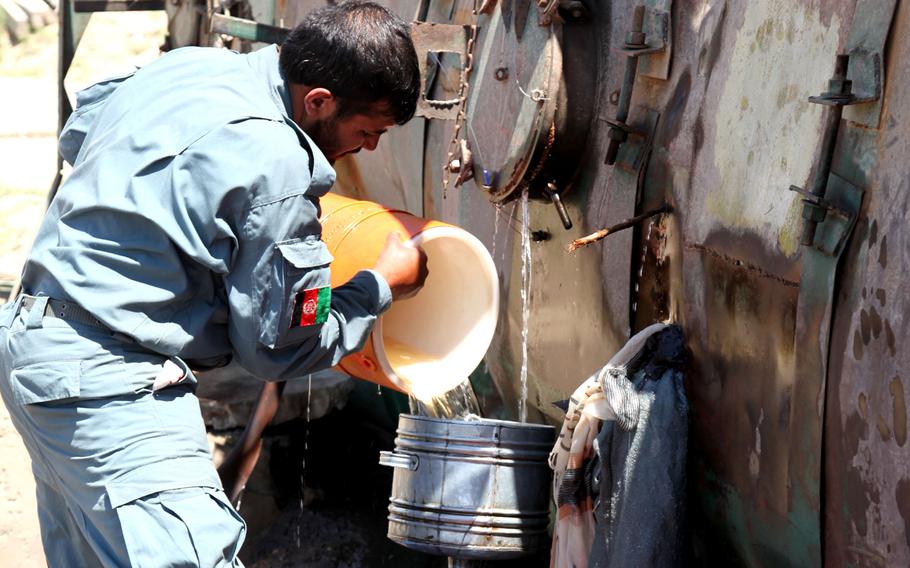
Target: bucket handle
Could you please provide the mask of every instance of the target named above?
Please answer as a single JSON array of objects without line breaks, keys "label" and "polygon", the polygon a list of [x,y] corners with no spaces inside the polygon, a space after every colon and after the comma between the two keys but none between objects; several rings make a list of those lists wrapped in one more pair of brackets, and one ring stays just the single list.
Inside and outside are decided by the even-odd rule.
[{"label": "bucket handle", "polygon": [[419,459],[417,455],[412,454],[400,453],[385,451],[381,451],[380,454],[379,461],[380,465],[388,466],[390,467],[407,469],[411,471],[417,471],[419,464]]}]

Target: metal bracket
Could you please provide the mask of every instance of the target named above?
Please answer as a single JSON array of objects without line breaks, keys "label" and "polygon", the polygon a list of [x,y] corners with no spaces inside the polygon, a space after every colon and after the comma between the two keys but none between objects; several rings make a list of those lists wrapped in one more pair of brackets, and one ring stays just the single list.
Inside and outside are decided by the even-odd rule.
[{"label": "metal bracket", "polygon": [[873,128],[878,128],[880,123],[885,76],[884,77],[883,54],[896,7],[896,0],[858,0],[854,13],[853,23],[847,40],[846,51],[850,58],[850,64],[847,76],[852,82],[859,102],[870,103],[844,110],[844,119]]},{"label": "metal bracket", "polygon": [[824,206],[829,214],[818,224],[813,245],[815,249],[828,256],[835,257],[839,256],[843,246],[854,228],[862,201],[864,191],[833,172],[829,176],[824,202]]},{"label": "metal bracket", "polygon": [[649,53],[640,55],[638,67],[639,74],[657,79],[665,80],[669,79],[672,50],[672,0],[647,0],[643,29],[649,46],[653,45],[655,49]]},{"label": "metal bracket", "polygon": [[428,54],[443,52],[459,54],[462,70],[466,63],[466,55],[468,39],[470,35],[470,27],[466,26],[425,22],[412,22],[411,27],[411,35],[417,55],[421,79],[420,89],[421,95],[417,102],[416,116],[421,116],[433,119],[453,120],[457,118],[460,99],[442,100],[426,99],[428,71]]},{"label": "metal bracket", "polygon": [[[849,234],[856,218],[856,214],[835,204],[831,200],[820,197],[798,187],[791,185],[789,189],[804,196],[802,216],[806,223],[815,226],[816,230],[811,234],[812,242],[802,244],[809,244],[824,254],[836,257],[843,242]],[[830,173],[827,184],[826,192],[831,191],[831,185],[836,177],[841,183],[849,183],[835,174]],[[836,227],[839,232],[839,236],[832,238],[830,234],[832,232],[831,227]],[[827,220],[833,221],[827,225],[823,222]],[[859,191],[858,187],[850,186]]]},{"label": "metal bracket", "polygon": [[[660,113],[642,106],[636,106],[633,113],[632,126],[623,125],[627,135],[626,141],[620,146],[615,164],[617,168],[636,175],[642,168],[651,148],[651,144],[659,119]],[[604,120],[614,128],[620,127],[613,120]]]},{"label": "metal bracket", "polygon": [[[637,71],[642,57],[648,57],[665,52],[668,48],[669,30],[669,19],[668,12],[656,12],[646,6],[640,5],[635,7],[631,25],[623,46],[616,51],[626,56],[623,80],[620,92],[616,116],[614,120],[610,121],[609,142],[604,162],[607,165],[613,165],[616,161],[620,148],[627,140],[632,130],[626,124]],[[646,33],[647,27],[646,22],[650,22],[650,29],[655,33],[651,35]],[[667,72],[669,71],[667,59]]]},{"label": "metal bracket", "polygon": [[802,217],[812,222],[819,223],[825,220],[827,211],[834,212],[841,215],[848,216],[851,214],[847,211],[840,209],[829,201],[797,186],[791,185],[789,190],[799,194],[804,197],[803,201],[804,205]]},{"label": "metal bracket", "polygon": [[804,196],[802,216],[806,221],[817,225],[816,231],[812,235],[813,240],[811,246],[824,254],[834,257],[838,256],[846,239],[851,233],[855,224],[863,194],[862,190],[831,171],[827,180],[825,197],[823,198],[796,186],[790,186],[790,190]]},{"label": "metal bracket", "polygon": [[825,126],[815,165],[815,170],[810,189],[807,191],[797,186],[791,185],[789,189],[804,196],[802,216],[804,220],[800,244],[804,246],[814,246],[816,239],[816,231],[819,225],[824,222],[829,211],[848,218],[850,214],[838,209],[838,205],[827,198],[828,185],[831,178],[831,166],[842,116],[844,109],[859,103],[859,98],[852,92],[852,81],[847,78],[851,60],[845,53],[836,56],[835,68],[832,76],[828,83],[828,90],[817,96],[809,97],[809,102],[827,106],[825,113]]},{"label": "metal bracket", "polygon": [[[860,104],[880,101],[883,85],[882,56],[880,52],[871,52],[863,48],[857,48],[849,51],[850,61],[847,76],[853,83],[855,99],[854,104]],[[881,104],[877,104],[877,109],[880,114]]]}]

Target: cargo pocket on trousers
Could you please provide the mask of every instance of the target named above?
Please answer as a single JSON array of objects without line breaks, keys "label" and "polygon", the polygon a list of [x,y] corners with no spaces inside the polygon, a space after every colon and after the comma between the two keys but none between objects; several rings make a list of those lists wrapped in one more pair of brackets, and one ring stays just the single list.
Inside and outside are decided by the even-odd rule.
[{"label": "cargo pocket on trousers", "polygon": [[36,363],[13,369],[10,374],[11,388],[18,403],[22,405],[56,401],[78,397],[80,393],[81,361],[49,361]]},{"label": "cargo pocket on trousers", "polygon": [[222,490],[208,487],[197,486],[163,491],[120,505],[117,509],[131,566],[138,567],[180,566],[219,567],[239,565],[237,555],[245,537],[246,525],[240,516],[229,503]]},{"label": "cargo pocket on trousers", "polygon": [[330,271],[329,266],[333,258],[322,241],[314,238],[285,241],[276,244],[273,252],[268,290],[264,291],[265,298],[260,337],[260,342],[270,348],[278,348],[300,342],[314,335],[327,319],[331,303]]}]

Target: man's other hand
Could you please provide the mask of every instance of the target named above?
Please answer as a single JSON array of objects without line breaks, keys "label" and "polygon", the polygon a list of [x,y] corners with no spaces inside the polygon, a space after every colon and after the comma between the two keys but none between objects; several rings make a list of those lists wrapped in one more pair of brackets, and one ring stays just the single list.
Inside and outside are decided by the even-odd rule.
[{"label": "man's other hand", "polygon": [[417,293],[424,284],[428,274],[427,257],[423,250],[409,243],[401,241],[400,233],[394,232],[387,239],[385,247],[378,257],[374,270],[382,275],[390,287],[394,300],[404,299],[412,296]]}]

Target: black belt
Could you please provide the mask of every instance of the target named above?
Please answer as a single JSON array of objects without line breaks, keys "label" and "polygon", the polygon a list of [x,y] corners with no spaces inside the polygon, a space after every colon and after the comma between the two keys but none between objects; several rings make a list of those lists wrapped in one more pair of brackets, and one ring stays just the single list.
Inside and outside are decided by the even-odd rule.
[{"label": "black belt", "polygon": [[[73,302],[69,301],[56,300],[52,298],[48,300],[44,313],[44,317],[53,317],[65,320],[70,322],[79,323],[108,331],[109,328],[101,322],[85,309]],[[33,296],[22,294],[20,301],[20,309],[31,310],[38,298]]]}]

